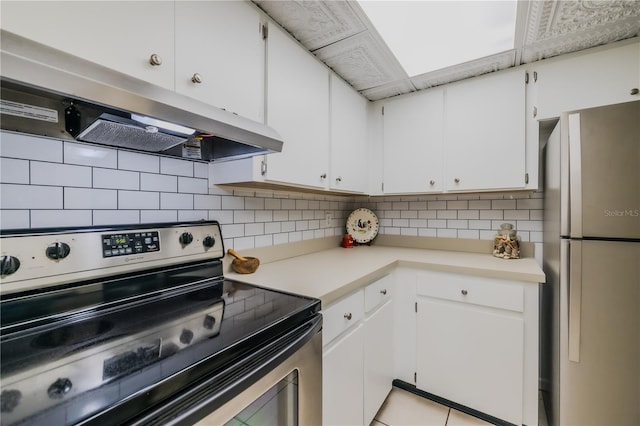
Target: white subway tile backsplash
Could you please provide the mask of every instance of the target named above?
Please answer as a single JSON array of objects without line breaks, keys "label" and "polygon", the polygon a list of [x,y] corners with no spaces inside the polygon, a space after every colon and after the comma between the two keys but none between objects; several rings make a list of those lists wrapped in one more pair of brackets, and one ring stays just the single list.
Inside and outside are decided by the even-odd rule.
[{"label": "white subway tile backsplash", "polygon": [[208,194],[208,180],[200,178],[178,177],[178,192],[183,193],[204,194]]},{"label": "white subway tile backsplash", "polygon": [[440,238],[456,238],[458,237],[457,232],[457,230],[453,229],[437,229],[437,237]]},{"label": "white subway tile backsplash", "polygon": [[114,149],[100,147],[69,142],[64,142],[64,163],[107,168],[117,169],[118,157],[118,151]]},{"label": "white subway tile backsplash", "polygon": [[34,185],[68,186],[79,187],[92,187],[92,168],[88,167],[64,164],[46,162],[32,161],[30,167],[30,183]]},{"label": "white subway tile backsplash", "polygon": [[217,210],[221,209],[221,197],[217,195],[205,195],[195,194],[194,197],[194,209]]},{"label": "white subway tile backsplash", "polygon": [[160,157],[153,155],[120,150],[118,153],[118,168],[121,170],[127,170],[151,173],[160,173]]},{"label": "white subway tile backsplash", "polygon": [[255,212],[253,211],[237,210],[235,211],[234,212],[234,223],[251,223],[255,222]]},{"label": "white subway tile backsplash", "polygon": [[489,200],[470,200],[468,203],[468,209],[486,210],[491,209],[491,201]]},{"label": "white subway tile backsplash", "polygon": [[118,208],[125,210],[137,209],[140,210],[144,209],[153,210],[160,208],[159,198],[159,194],[156,192],[132,191],[120,190],[118,192]]},{"label": "white subway tile backsplash", "polygon": [[0,215],[0,229],[26,229],[30,227],[30,210],[3,210]]},{"label": "white subway tile backsplash", "polygon": [[31,210],[31,228],[54,227],[66,227],[87,226],[91,226],[93,223],[91,210]]},{"label": "white subway tile backsplash", "polygon": [[279,222],[267,222],[266,224],[265,222],[264,233],[267,234],[276,234],[281,232],[281,223]]},{"label": "white subway tile backsplash", "polygon": [[278,210],[273,212],[273,220],[276,221],[288,221],[289,219],[289,212],[286,210]]},{"label": "white subway tile backsplash", "polygon": [[281,200],[276,198],[271,198],[273,199],[265,199],[264,202],[264,209],[269,210],[280,210],[281,208]]},{"label": "white subway tile backsplash", "polygon": [[194,168],[194,177],[199,178],[203,178],[208,179],[209,173],[209,163],[194,162],[193,164]]},{"label": "white subway tile backsplash", "polygon": [[64,189],[64,209],[99,209],[101,210],[110,209],[116,210],[118,207],[118,193],[114,190],[79,188],[72,188],[68,187]]},{"label": "white subway tile backsplash", "polygon": [[49,138],[32,136],[28,135],[2,131],[0,134],[0,153],[2,157],[45,161],[61,163],[63,160],[63,142],[59,140]]},{"label": "white subway tile backsplash", "polygon": [[221,196],[221,209],[224,210],[228,209],[233,210],[244,209],[244,197],[228,196]]},{"label": "white subway tile backsplash", "polygon": [[194,197],[192,194],[170,193],[160,193],[160,209],[186,210],[194,208]]},{"label": "white subway tile backsplash", "polygon": [[248,197],[250,198],[245,198],[245,204],[244,208],[247,210],[264,210],[265,208],[265,199],[261,198],[256,198]]},{"label": "white subway tile backsplash", "polygon": [[30,162],[27,160],[8,158],[0,158],[0,182],[3,183],[29,184],[30,174]]},{"label": "white subway tile backsplash", "polygon": [[172,192],[177,192],[178,188],[178,177],[176,176],[165,175],[145,173],[140,173],[140,190],[145,191]]},{"label": "white subway tile backsplash", "polygon": [[93,168],[93,188],[100,188],[121,189],[130,190],[140,190],[140,176],[138,172],[117,170],[98,168]]},{"label": "white subway tile backsplash", "polygon": [[93,226],[102,225],[124,225],[140,223],[140,210],[93,210]]},{"label": "white subway tile backsplash", "polygon": [[176,222],[178,219],[178,214],[176,210],[140,210],[140,223],[151,223],[172,222]]},{"label": "white subway tile backsplash", "polygon": [[497,210],[511,210],[516,208],[516,200],[493,200],[491,205],[492,209]]},{"label": "white subway tile backsplash", "polygon": [[192,177],[194,176],[194,167],[192,161],[185,160],[166,157],[160,157],[160,173],[162,174]]},{"label": "white subway tile backsplash", "polygon": [[503,218],[503,211],[501,210],[480,210],[480,219],[491,220],[502,220]]},{"label": "white subway tile backsplash", "polygon": [[[208,186],[208,164],[184,159],[177,159],[48,139],[10,136],[8,142],[3,131],[0,158],[2,169],[2,229],[30,227],[45,221],[50,212],[63,212],[61,223],[102,224],[168,222],[207,219],[222,223],[225,242],[229,247],[251,248],[344,234],[344,220],[357,207],[370,208],[379,216],[381,234],[457,238],[492,239],[502,222],[513,222],[523,242],[529,240],[541,246],[543,205],[542,193],[519,193],[435,194],[374,197],[305,193]],[[330,223],[325,222],[325,212],[333,213]],[[55,155],[40,157],[38,149]],[[23,141],[32,148],[26,149],[15,140]],[[51,175],[61,176],[56,180],[49,179]]]},{"label": "white subway tile backsplash", "polygon": [[9,184],[2,184],[0,187],[0,208],[5,209],[63,209],[63,192],[62,187]]},{"label": "white subway tile backsplash", "polygon": [[255,221],[258,222],[272,222],[273,220],[273,212],[269,210],[257,210],[259,211],[255,211]]},{"label": "white subway tile backsplash", "polygon": [[261,235],[265,234],[264,223],[249,223],[245,224],[245,235],[248,236],[252,236]]},{"label": "white subway tile backsplash", "polygon": [[205,210],[178,210],[178,221],[195,221],[206,220],[208,216],[208,212]]}]

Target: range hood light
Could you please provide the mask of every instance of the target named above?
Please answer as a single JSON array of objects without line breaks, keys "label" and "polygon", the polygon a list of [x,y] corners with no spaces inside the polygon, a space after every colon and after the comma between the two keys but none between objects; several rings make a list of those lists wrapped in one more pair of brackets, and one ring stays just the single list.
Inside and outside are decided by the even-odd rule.
[{"label": "range hood light", "polygon": [[196,131],[195,129],[164,121],[145,116],[140,115],[131,113],[131,119],[136,121],[147,125],[147,131],[152,132],[153,130],[149,129],[149,127],[154,128],[155,126],[157,133],[157,128],[161,128],[169,131],[185,135],[193,135]]}]

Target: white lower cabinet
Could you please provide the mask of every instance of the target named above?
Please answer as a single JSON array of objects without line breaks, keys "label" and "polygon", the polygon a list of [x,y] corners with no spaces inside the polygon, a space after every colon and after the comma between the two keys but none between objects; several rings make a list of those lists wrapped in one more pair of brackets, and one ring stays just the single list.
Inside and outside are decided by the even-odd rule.
[{"label": "white lower cabinet", "polygon": [[538,377],[537,312],[537,285],[519,282],[434,272],[426,272],[418,274],[416,312],[416,385],[419,389],[513,424],[537,424],[537,381]]},{"label": "white lower cabinet", "polygon": [[363,347],[364,337],[363,326],[359,324],[336,342],[323,351],[323,425],[363,425]]},{"label": "white lower cabinet", "polygon": [[[393,350],[392,333],[393,315],[391,299],[392,293],[392,285],[391,276],[387,276],[358,291],[339,300],[323,310],[323,425],[369,425],[391,389],[393,377]],[[368,312],[364,314],[366,305]]]}]

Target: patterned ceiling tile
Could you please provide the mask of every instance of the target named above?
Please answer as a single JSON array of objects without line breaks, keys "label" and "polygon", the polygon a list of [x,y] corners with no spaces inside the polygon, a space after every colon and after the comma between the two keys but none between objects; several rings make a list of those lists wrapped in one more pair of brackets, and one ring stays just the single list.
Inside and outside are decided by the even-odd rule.
[{"label": "patterned ceiling tile", "polygon": [[312,51],[327,45],[354,35],[367,29],[365,25],[346,1],[292,1],[270,0],[253,0],[257,5],[289,32],[309,50]]},{"label": "patterned ceiling tile", "polygon": [[460,80],[500,70],[509,68],[515,65],[516,50],[511,50],[505,52],[461,64],[430,72],[411,78],[413,85],[419,90],[425,89]]},{"label": "patterned ceiling tile", "polygon": [[375,101],[411,92],[415,91],[416,89],[409,79],[401,80],[385,84],[384,85],[361,91],[361,94],[371,101]]},{"label": "patterned ceiling tile", "polygon": [[529,14],[528,25],[525,41],[525,46],[544,40],[569,35],[574,35],[583,31],[611,25],[616,26],[628,24],[640,24],[640,2],[636,0],[571,0],[555,1],[548,0],[544,1],[531,2]]},{"label": "patterned ceiling tile", "polygon": [[393,54],[382,44],[380,40],[371,33],[367,31],[348,38],[315,51],[314,54],[353,86],[357,90],[363,90],[378,86],[407,77],[406,73],[402,68]]}]

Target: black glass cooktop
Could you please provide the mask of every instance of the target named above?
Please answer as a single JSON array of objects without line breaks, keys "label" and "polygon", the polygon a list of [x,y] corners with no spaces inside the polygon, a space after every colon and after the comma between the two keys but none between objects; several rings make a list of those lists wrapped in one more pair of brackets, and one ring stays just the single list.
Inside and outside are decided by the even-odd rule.
[{"label": "black glass cooktop", "polygon": [[[1,324],[0,351],[3,401],[2,424],[26,423],[33,424],[46,420],[48,424],[72,424],[89,417],[198,363],[207,363],[213,369],[286,332],[320,311],[320,301],[223,279],[220,260],[101,280],[39,294],[3,299],[0,306]],[[19,395],[17,407],[7,412],[8,402],[15,395]],[[88,379],[82,370],[91,371],[95,377],[89,386],[80,384]],[[46,379],[48,372],[55,371],[55,379]],[[175,336],[170,336],[169,329],[175,329]],[[91,412],[86,408],[90,399]]]}]

